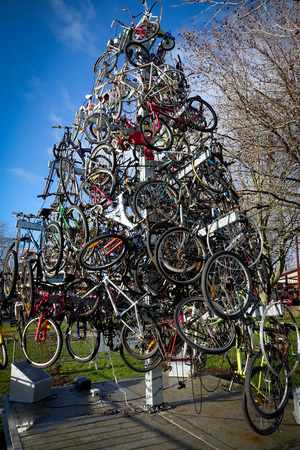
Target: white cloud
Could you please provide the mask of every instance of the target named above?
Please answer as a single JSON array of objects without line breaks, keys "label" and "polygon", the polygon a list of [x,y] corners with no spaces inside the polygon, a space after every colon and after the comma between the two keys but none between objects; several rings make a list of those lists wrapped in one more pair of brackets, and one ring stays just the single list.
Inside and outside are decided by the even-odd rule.
[{"label": "white cloud", "polygon": [[6,170],[14,177],[20,178],[24,180],[32,185],[38,185],[42,181],[44,180],[44,176],[40,175],[36,175],[38,174],[26,170],[22,168],[13,167],[15,168],[10,168]]},{"label": "white cloud", "polygon": [[96,14],[93,5],[90,0],[85,0],[85,2],[73,2],[73,4],[67,3],[66,0],[46,0],[52,10],[52,14],[50,18],[49,24],[53,31],[57,40],[65,44],[74,52],[83,51],[94,54],[94,37],[90,30],[94,28],[91,25],[92,19],[94,19]]}]

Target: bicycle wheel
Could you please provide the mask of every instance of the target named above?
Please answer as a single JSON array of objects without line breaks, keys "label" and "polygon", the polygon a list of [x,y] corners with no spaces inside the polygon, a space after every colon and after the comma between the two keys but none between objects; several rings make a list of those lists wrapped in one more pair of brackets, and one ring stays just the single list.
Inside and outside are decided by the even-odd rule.
[{"label": "bicycle wheel", "polygon": [[149,287],[153,289],[158,292],[160,292],[164,290],[168,284],[164,277],[158,271],[154,261],[150,258],[149,254],[142,255],[137,261],[136,266],[134,272],[134,279],[140,291],[144,293],[149,292]]},{"label": "bicycle wheel", "polygon": [[121,358],[127,367],[133,371],[140,373],[145,373],[150,371],[157,367],[161,362],[162,358],[159,352],[156,353],[154,357],[144,360],[140,360],[133,357],[128,353],[122,344],[121,344],[119,348],[119,350]]},{"label": "bicycle wheel", "polygon": [[120,100],[122,103],[122,109],[126,112],[125,107],[126,109],[126,104],[130,104],[137,101],[144,93],[144,86],[143,82],[140,77],[136,74],[134,68],[130,71],[120,72],[114,76],[114,80],[117,84],[119,89],[120,95]]},{"label": "bicycle wheel", "polygon": [[55,275],[60,266],[62,258],[63,250],[63,239],[61,227],[55,222],[51,221],[49,224],[45,225],[42,230],[41,245],[41,249],[39,257],[41,266],[45,273],[50,277]]},{"label": "bicycle wheel", "polygon": [[174,283],[180,285],[185,285],[197,281],[201,276],[206,258],[206,249],[204,244],[201,239],[191,233],[188,228],[176,227],[164,232],[157,242],[154,253],[155,259],[155,263],[159,272],[171,283]]},{"label": "bicycle wheel", "polygon": [[173,220],[177,215],[179,210],[179,206],[177,203],[177,192],[169,185],[163,181],[159,180],[142,183],[136,187],[132,203],[133,211],[139,220],[146,219],[152,224],[157,222]]},{"label": "bicycle wheel", "polygon": [[74,251],[78,251],[88,242],[89,238],[89,230],[86,217],[82,209],[76,205],[72,205],[64,212],[64,231],[67,235],[72,248]]},{"label": "bicycle wheel", "polygon": [[127,60],[132,66],[137,67],[150,63],[150,56],[148,51],[145,46],[138,42],[130,42],[126,44],[125,49],[125,55]]},{"label": "bicycle wheel", "polygon": [[3,342],[0,342],[0,370],[4,370],[7,366],[8,362],[7,355],[7,350],[6,346],[4,342],[3,336],[0,336],[0,341],[2,338]]},{"label": "bicycle wheel", "polygon": [[99,100],[101,107],[105,109],[107,115],[114,120],[116,120],[120,117],[122,109],[122,104],[120,100],[121,94],[118,85],[110,80],[103,84],[103,80],[101,74],[96,81],[94,87],[95,97]]},{"label": "bicycle wheel", "polygon": [[175,166],[179,166],[183,164],[187,156],[190,152],[190,147],[188,141],[182,136],[178,134],[174,135],[173,136],[173,143],[172,148],[170,151],[166,152],[166,156]]},{"label": "bicycle wheel", "polygon": [[78,187],[74,171],[74,167],[72,162],[66,157],[61,157],[59,164],[59,170],[60,178],[63,190],[67,201],[72,205],[78,204]]},{"label": "bicycle wheel", "polygon": [[79,260],[81,265],[86,269],[95,271],[104,269],[112,266],[122,259],[124,257],[126,250],[126,242],[122,236],[115,234],[105,233],[98,236],[91,240],[84,246],[79,254]]},{"label": "bicycle wheel", "polygon": [[33,272],[32,267],[30,262],[28,260],[24,262],[21,275],[20,286],[20,297],[23,304],[25,313],[27,318],[29,318],[32,316],[34,303],[34,287]]},{"label": "bicycle wheel", "polygon": [[173,137],[172,132],[170,128],[164,120],[152,115],[146,115],[141,119],[140,124],[140,130],[142,133],[145,146],[158,152],[168,151],[172,147],[173,141]]},{"label": "bicycle wheel", "polygon": [[97,284],[90,278],[86,278],[78,278],[68,284],[64,292],[64,302],[68,305],[68,309],[71,315],[77,318],[84,318],[88,317],[93,314],[96,310],[99,304],[100,299],[98,291]]},{"label": "bicycle wheel", "polygon": [[89,159],[87,169],[88,167],[88,173],[91,173],[99,169],[104,168],[111,170],[113,172],[115,171],[116,163],[116,156],[114,148],[109,144],[103,144],[96,147],[93,151]]},{"label": "bicycle wheel", "polygon": [[215,112],[211,105],[202,99],[198,96],[194,97],[186,99],[186,108],[183,117],[188,128],[204,132],[211,132],[216,128],[217,124],[217,117]]},{"label": "bicycle wheel", "polygon": [[244,415],[248,423],[252,430],[254,430],[257,434],[265,436],[271,434],[277,430],[282,420],[284,412],[282,412],[274,418],[270,419],[264,418],[253,409],[249,404],[246,394],[244,389],[242,400],[242,404]]},{"label": "bicycle wheel", "polygon": [[[226,194],[230,190],[232,186],[232,181],[231,174],[225,166],[221,166],[218,160],[212,156],[210,156],[204,160],[198,158],[202,158],[203,153],[198,153],[192,157],[192,167],[194,172],[198,179],[205,188],[216,193],[222,194]],[[200,164],[199,161],[202,161]]]},{"label": "bicycle wheel", "polygon": [[252,279],[249,270],[237,254],[227,251],[223,251],[211,256],[206,263],[203,270],[201,284],[203,295],[205,300],[215,313],[220,317],[226,319],[235,319],[241,316],[247,309],[251,301],[252,283]]},{"label": "bicycle wheel", "polygon": [[[290,377],[294,374],[298,366],[300,358],[300,335],[298,325],[289,307],[281,302],[271,303],[265,308],[262,316],[260,326],[260,346],[267,365],[271,372],[279,378]],[[283,364],[285,370],[281,369]]]},{"label": "bicycle wheel", "polygon": [[3,296],[5,300],[10,300],[13,295],[15,291],[16,287],[17,278],[18,272],[18,260],[16,251],[10,248],[7,252],[4,259],[2,278],[3,288]]},{"label": "bicycle wheel", "polygon": [[212,255],[222,250],[232,251],[238,254],[244,262],[245,260],[249,267],[255,265],[258,261],[262,254],[263,245],[263,241],[261,233],[255,222],[244,214],[239,212],[233,212],[217,217],[209,226],[207,232],[207,243],[209,250]]},{"label": "bicycle wheel", "polygon": [[157,78],[153,84],[147,95],[152,98],[153,102],[167,107],[172,107],[176,104],[185,101],[189,93],[189,86],[188,81],[183,71],[175,69],[168,70],[164,70]]},{"label": "bicycle wheel", "polygon": [[[249,404],[254,409],[256,413],[267,419],[273,418],[279,415],[284,409],[289,399],[291,388],[291,380],[287,377],[281,380],[271,372],[266,363],[263,353],[261,351],[252,357],[247,367],[245,378],[245,390]],[[284,365],[283,361],[277,362],[279,371],[286,375],[287,371]],[[271,358],[272,350],[268,354],[269,358]]]},{"label": "bicycle wheel", "polygon": [[156,244],[160,236],[167,230],[174,227],[174,224],[170,223],[171,222],[161,221],[163,222],[158,222],[154,224],[151,228],[147,230],[146,238],[147,248],[148,253],[153,262],[155,261],[154,253]]},{"label": "bicycle wheel", "polygon": [[92,322],[87,319],[76,319],[69,324],[65,334],[65,340],[67,349],[71,357],[76,361],[81,363],[85,363],[91,361],[96,355],[99,349],[100,345],[100,331],[96,329]]},{"label": "bicycle wheel", "polygon": [[79,194],[80,202],[83,207],[88,209],[96,205],[100,205],[105,206],[111,204],[111,199],[113,195],[114,191],[116,187],[116,179],[112,172],[108,169],[102,168],[93,172],[84,180],[80,186],[79,190]]},{"label": "bicycle wheel", "polygon": [[203,298],[199,297],[191,297],[182,300],[176,307],[174,314],[175,324],[178,333],[184,342],[197,351],[212,354],[218,354],[226,352],[235,343],[235,331],[233,326],[229,321],[222,319],[214,314],[205,303]]},{"label": "bicycle wheel", "polygon": [[42,315],[39,317],[33,318],[25,325],[22,336],[22,350],[25,357],[32,367],[44,369],[54,364],[58,359],[60,355],[63,343],[63,340],[61,330],[55,319]]},{"label": "bicycle wheel", "polygon": [[86,139],[92,144],[101,144],[105,142],[110,138],[111,132],[111,127],[109,121],[106,116],[98,112],[96,112],[91,114],[86,118],[84,122],[83,129]]},{"label": "bicycle wheel", "polygon": [[71,136],[71,140],[74,142],[78,135],[78,133],[82,131],[83,129],[83,125],[85,114],[83,105],[82,108],[81,106],[77,112],[76,111],[74,122],[72,128]]},{"label": "bicycle wheel", "polygon": [[108,72],[106,73],[111,73],[112,71],[115,67],[117,63],[119,52],[116,51],[112,49],[109,49],[99,56],[94,65],[93,70],[98,76],[101,72],[101,69],[105,68],[104,69]]},{"label": "bicycle wheel", "polygon": [[160,23],[162,12],[162,1],[158,0],[154,2],[149,11],[135,28],[132,33],[131,38],[132,42],[140,42],[144,43],[154,38],[158,33],[160,29]]},{"label": "bicycle wheel", "polygon": [[159,347],[158,343],[155,338],[150,325],[152,320],[148,319],[139,317],[139,321],[135,318],[128,322],[128,324],[123,326],[121,335],[122,339],[122,344],[130,356],[142,360],[148,359],[155,355],[159,351]]}]

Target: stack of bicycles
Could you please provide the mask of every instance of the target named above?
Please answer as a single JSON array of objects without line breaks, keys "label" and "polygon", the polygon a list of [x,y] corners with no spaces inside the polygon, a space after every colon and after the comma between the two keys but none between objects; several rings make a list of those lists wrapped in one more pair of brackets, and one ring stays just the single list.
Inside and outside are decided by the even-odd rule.
[{"label": "stack of bicycles", "polygon": [[[217,117],[212,107],[198,95],[190,96],[190,83],[179,58],[172,65],[165,60],[175,45],[174,36],[159,29],[163,4],[158,0],[149,8],[144,0],[145,10],[137,24],[134,15],[129,26],[115,19],[116,34],[94,65],[95,80],[93,89],[77,112],[73,127],[64,127],[63,140],[53,145],[53,156],[41,198],[45,201],[38,215],[17,213],[17,233],[5,256],[2,281],[4,301],[15,309],[22,351],[33,367],[46,368],[59,360],[64,336],[69,354],[78,362],[91,361],[98,352],[101,337],[111,350],[119,351],[124,364],[142,374],[161,364],[165,371],[178,362],[190,365],[192,376],[200,374],[210,355],[227,358],[232,368],[233,379],[244,384],[243,409],[250,426],[259,434],[270,434],[278,428],[291,390],[291,381],[300,360],[299,329],[291,311],[286,305],[271,304],[266,307],[260,304],[260,292],[270,295],[269,275],[272,266],[263,255],[262,236],[250,212],[243,210],[232,180],[229,161],[225,158],[223,146],[216,136]],[[232,364],[228,351],[235,346],[236,358]]]}]

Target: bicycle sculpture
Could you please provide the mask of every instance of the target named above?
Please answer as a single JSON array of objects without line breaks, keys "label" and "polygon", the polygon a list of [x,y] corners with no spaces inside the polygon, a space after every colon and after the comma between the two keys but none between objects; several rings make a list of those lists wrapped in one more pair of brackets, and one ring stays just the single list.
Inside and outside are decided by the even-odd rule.
[{"label": "bicycle sculpture", "polygon": [[[107,47],[94,64],[95,81],[93,89],[75,115],[73,127],[65,127],[62,141],[53,147],[53,155],[43,194],[44,203],[38,216],[17,213],[17,234],[5,257],[2,280],[4,302],[15,303],[21,344],[25,357],[35,367],[45,368],[57,361],[62,347],[62,331],[65,332],[67,348],[74,359],[83,362],[91,360],[98,351],[101,335],[111,350],[119,350],[123,360],[133,371],[144,372],[151,370],[161,362],[165,371],[178,360],[190,364],[193,376],[199,372],[209,355],[223,355],[236,343],[237,362],[233,375],[245,384],[244,406],[245,416],[252,428],[260,434],[270,434],[278,428],[290,393],[291,379],[296,370],[300,356],[299,328],[289,308],[282,304],[263,308],[259,302],[259,292],[270,292],[266,262],[262,254],[262,236],[252,217],[242,210],[221,143],[216,136],[217,117],[212,107],[198,95],[190,96],[190,83],[178,56],[175,66],[165,62],[167,53],[174,48],[175,38],[159,29],[163,3],[158,0],[149,8],[144,0],[145,10],[137,24],[135,15],[129,27],[116,19],[112,25],[121,28],[119,36],[108,41]],[[151,180],[143,176],[144,164],[154,160]],[[6,359],[1,334],[2,367]]]}]

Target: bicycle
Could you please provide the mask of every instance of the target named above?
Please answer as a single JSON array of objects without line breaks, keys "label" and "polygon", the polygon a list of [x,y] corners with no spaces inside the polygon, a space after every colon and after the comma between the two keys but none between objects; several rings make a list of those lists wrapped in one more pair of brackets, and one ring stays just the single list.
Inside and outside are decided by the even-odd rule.
[{"label": "bicycle", "polygon": [[[5,256],[3,268],[3,297],[7,300],[13,296],[16,286],[20,268],[22,269],[21,290],[26,287],[26,282],[27,276],[32,277],[27,273],[31,273],[31,264],[28,260],[30,256],[36,264],[38,262],[47,276],[52,277],[56,274],[62,258],[62,233],[60,227],[54,222],[49,220],[51,209],[43,208],[39,211],[39,216],[27,215],[21,212],[20,213],[12,212],[18,219],[17,224],[17,232],[14,241],[10,246]],[[26,230],[22,237],[21,230]],[[38,233],[37,237],[34,236],[34,232]],[[34,223],[30,221],[36,219]]]},{"label": "bicycle", "polygon": [[[285,375],[284,381],[280,381],[278,377],[271,373],[267,366],[266,361],[260,350],[259,329],[255,313],[261,304],[257,300],[252,307],[237,320],[226,319],[215,314],[208,307],[204,299],[197,297],[191,297],[181,301],[175,310],[175,325],[182,339],[195,350],[200,351],[206,355],[223,355],[223,361],[227,358],[232,374],[229,389],[230,392],[234,381],[240,382],[242,379],[245,383],[245,391],[243,401],[243,406],[246,418],[254,430],[261,434],[269,434],[276,430],[281,422],[283,411],[289,398],[291,384],[285,365],[281,362],[280,369]],[[233,347],[235,342],[234,350],[236,363],[232,363],[227,352]],[[269,327],[264,326],[264,333],[269,336],[273,330]],[[246,361],[243,365],[243,356],[244,352],[246,356]],[[249,408],[254,411],[254,418]]]},{"label": "bicycle", "polygon": [[[147,106],[150,110],[151,114],[159,121],[162,120],[158,117],[161,116],[165,117],[172,123],[172,127],[182,129],[188,128],[204,132],[211,132],[217,127],[217,117],[215,112],[211,106],[199,96],[187,98],[183,103],[178,103],[170,107],[155,104],[148,101]],[[140,124],[141,132],[143,129],[143,118]]]},{"label": "bicycle", "polygon": [[65,196],[61,193],[51,193],[46,196],[43,195],[39,196],[45,199],[45,197],[54,195],[55,199],[51,206],[50,214],[53,221],[59,226],[62,231],[63,241],[63,252],[58,269],[61,271],[67,266],[70,271],[76,266],[76,255],[89,239],[89,228],[87,219],[85,213],[79,206],[75,205],[65,206],[64,201]]},{"label": "bicycle", "polygon": [[[153,40],[158,33],[160,28],[159,28],[162,11],[162,2],[159,0],[154,2],[150,9],[148,9],[147,1],[143,1],[143,5],[146,7],[142,18],[139,23],[135,26],[135,18],[139,17],[142,13],[140,13],[134,16],[127,8],[121,11],[128,11],[132,18],[131,25],[127,26],[117,19],[112,22],[111,29],[117,21],[124,29],[123,33],[117,38],[108,41],[107,49],[97,60],[94,65],[94,71],[97,75],[100,72],[98,68],[101,62],[107,71],[111,72],[116,65],[118,58],[124,51],[126,44],[130,42],[140,44]],[[156,5],[159,7],[156,13]]]},{"label": "bicycle", "polygon": [[[40,285],[47,291],[36,292],[36,297],[32,314],[30,319],[22,326],[21,337],[21,345],[22,351],[26,359],[33,367],[40,368],[47,368],[54,364],[59,358],[62,348],[63,342],[62,333],[60,325],[65,319],[67,323],[66,336],[66,340],[68,340],[74,321],[84,320],[94,312],[97,306],[97,299],[95,295],[85,295],[84,299],[79,299],[77,293],[80,292],[82,296],[89,289],[94,287],[94,282],[90,279],[82,278],[77,279],[70,283],[65,282],[59,286],[48,284],[50,283]],[[55,292],[63,290],[63,293],[57,296]],[[53,293],[51,298],[50,291]],[[69,355],[73,356],[72,351]],[[67,350],[71,346],[67,346]]]}]

